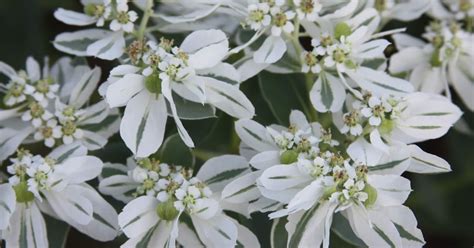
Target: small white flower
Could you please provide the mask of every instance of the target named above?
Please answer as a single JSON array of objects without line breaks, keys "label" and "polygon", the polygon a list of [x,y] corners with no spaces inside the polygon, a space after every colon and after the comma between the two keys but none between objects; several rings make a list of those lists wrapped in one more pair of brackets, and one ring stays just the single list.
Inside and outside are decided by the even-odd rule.
[{"label": "small white flower", "polygon": [[293,0],[294,3],[297,8],[296,11],[300,20],[304,20],[305,19],[308,21],[315,21],[318,16],[319,16],[319,12],[321,11],[322,7],[320,0]]},{"label": "small white flower", "polygon": [[110,23],[110,29],[113,31],[120,31],[122,30],[129,33],[133,32],[134,27],[134,23],[138,18],[138,14],[134,11],[128,11],[128,5],[126,0],[118,0],[117,3],[117,13],[114,20]]},{"label": "small white flower", "polygon": [[251,29],[256,30],[256,31],[261,29],[270,25],[271,21],[271,17],[269,13],[270,8],[268,4],[269,3],[260,3],[256,4],[249,4],[248,9],[247,24],[249,24]]}]

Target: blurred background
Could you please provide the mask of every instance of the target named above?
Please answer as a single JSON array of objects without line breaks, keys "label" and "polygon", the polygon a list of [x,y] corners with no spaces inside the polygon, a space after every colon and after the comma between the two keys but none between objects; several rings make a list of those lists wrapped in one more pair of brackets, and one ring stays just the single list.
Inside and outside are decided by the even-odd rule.
[{"label": "blurred background", "polygon": [[[452,129],[447,135],[440,139],[427,142],[419,145],[426,151],[442,157],[451,164],[453,172],[440,175],[418,175],[410,174],[405,176],[412,180],[413,191],[407,203],[414,212],[427,242],[426,247],[473,247],[474,243],[474,137]],[[54,49],[51,43],[55,36],[61,32],[77,30],[77,28],[63,24],[53,18],[53,13],[56,8],[61,7],[80,11],[81,7],[78,0],[2,0],[0,7],[0,22],[2,33],[0,37],[0,60],[18,69],[24,68],[27,56],[33,56],[40,62],[44,56],[49,56],[51,62],[64,55]],[[194,140],[199,140],[198,151],[201,158],[225,153],[237,153],[238,142],[233,130],[233,119],[221,114],[219,119],[209,119],[185,124]],[[270,96],[268,85],[255,79],[250,80],[242,85],[243,90],[256,107],[257,113],[256,119],[263,124],[282,122],[281,116],[287,116],[292,108],[300,108],[299,103],[290,101],[284,103],[286,108],[277,113],[273,107],[269,106]],[[103,244],[90,239],[71,229],[65,247],[71,248],[82,247],[118,247],[124,240]],[[262,247],[269,247],[269,224],[264,215],[257,215],[249,225],[261,239]],[[116,137],[107,149],[99,152],[99,156],[114,154],[113,160],[122,161],[129,154]],[[420,35],[429,19],[424,16],[422,19],[409,23],[390,23],[388,28],[408,25],[408,32]],[[467,111],[458,99],[453,100],[463,109],[466,122],[474,131],[474,114]],[[62,233],[67,230],[61,222],[53,222],[50,232]],[[89,63],[100,65],[105,72],[112,67],[112,63],[89,59]],[[283,94],[280,99],[289,99],[288,92],[297,92],[298,88],[295,81],[295,86],[290,91],[282,90]],[[346,247],[346,243],[339,246],[336,239],[332,246],[337,247]],[[278,98],[278,91],[272,96]],[[124,151],[117,154],[117,150]],[[50,239],[55,237],[53,233]]]}]

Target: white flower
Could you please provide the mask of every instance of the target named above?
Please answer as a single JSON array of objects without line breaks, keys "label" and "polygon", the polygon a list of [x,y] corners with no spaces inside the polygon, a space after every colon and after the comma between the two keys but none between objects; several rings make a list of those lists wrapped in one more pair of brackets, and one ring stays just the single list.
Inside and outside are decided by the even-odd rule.
[{"label": "white flower", "polygon": [[[232,171],[238,171],[235,176],[248,172],[248,165],[244,158],[236,156],[221,156],[210,160],[205,163],[195,177],[189,178],[190,173],[177,167],[162,164],[155,160],[147,158],[138,160],[139,167],[130,158],[128,167],[120,165],[110,165],[124,173],[102,179],[99,187],[105,194],[110,194],[120,200],[124,200],[127,204],[119,216],[119,223],[124,233],[129,239],[124,245],[133,245],[139,242],[151,247],[163,247],[167,242],[172,248],[176,243],[181,245],[192,244],[198,240],[208,247],[234,247],[237,241],[247,247],[259,247],[257,239],[248,229],[226,215],[222,210],[236,211],[237,209],[231,208],[227,209],[228,204],[224,205],[220,197],[220,190],[231,180],[221,176]],[[166,187],[157,194],[136,194],[132,197],[123,194],[140,185],[134,179],[144,180],[151,170],[161,177],[167,178]],[[183,225],[184,214],[190,219],[194,226],[192,230]],[[161,234],[159,239],[144,239],[146,233],[153,235]],[[130,171],[139,178],[131,177]],[[139,174],[135,173],[137,168],[141,168]],[[169,175],[169,171],[175,171]]]},{"label": "white flower", "polygon": [[[63,33],[58,35],[55,39],[54,45],[57,49],[70,54],[81,56],[93,56],[108,60],[112,60],[118,58],[124,53],[126,44],[124,39],[129,37],[134,30],[134,23],[138,18],[138,14],[134,11],[129,11],[129,7],[126,0],[122,0],[114,1],[113,5],[111,0],[105,0],[101,1],[89,1],[83,2],[85,14],[60,8],[56,10],[54,14],[55,18],[64,23],[77,26],[87,26],[95,23],[99,27],[105,26],[105,23],[110,21],[109,27],[112,32],[107,30],[91,29],[82,30],[70,33]],[[86,37],[87,39],[84,45],[80,47],[71,44],[80,40],[84,43]]]},{"label": "white flower", "polygon": [[136,12],[134,11],[129,11],[128,8],[127,0],[118,0],[117,3],[117,13],[115,17],[110,24],[110,29],[114,31],[120,31],[122,30],[129,33],[133,32],[134,27],[133,23],[137,20],[138,16]]},{"label": "white flower", "polygon": [[[390,43],[384,39],[372,39],[380,20],[374,17],[374,12],[368,9],[345,21],[336,23],[319,20],[321,27],[309,23],[309,33],[313,38],[312,43],[313,51],[301,53],[304,58],[303,71],[308,71],[309,65],[315,65],[314,70],[318,72],[318,76],[310,93],[311,102],[318,112],[338,112],[344,104],[347,89],[356,97],[361,98],[361,92],[354,88],[354,84],[362,90],[370,90],[379,95],[391,94],[396,95],[402,95],[413,91],[413,87],[408,81],[391,76],[383,71],[366,66],[363,62],[378,59],[385,59],[384,50]],[[367,24],[363,25],[361,20],[367,20]]]},{"label": "white flower", "polygon": [[[121,125],[121,134],[122,138],[131,151],[139,157],[145,157],[156,151],[160,147],[164,134],[168,113],[166,102],[168,103],[173,117],[183,141],[190,147],[194,146],[193,142],[181,122],[174,99],[176,95],[192,102],[202,104],[206,103],[218,108],[231,115],[240,118],[249,118],[254,115],[254,109],[251,103],[238,88],[238,74],[232,66],[222,62],[228,51],[228,43],[226,35],[218,30],[195,31],[187,36],[179,48],[170,49],[172,53],[168,53],[161,57],[158,66],[148,66],[144,68],[130,65],[121,65],[112,70],[111,77],[104,90],[106,100],[111,107],[126,106]],[[220,80],[226,78],[236,82],[236,86]],[[138,128],[143,124],[145,128]]]},{"label": "white flower", "polygon": [[[224,199],[231,202],[248,204],[248,210],[249,212],[274,210],[280,206],[276,201],[260,194],[256,180],[257,178],[265,169],[275,165],[282,164],[295,165],[300,159],[312,157],[320,152],[319,148],[319,144],[327,144],[331,147],[338,144],[332,142],[329,132],[325,131],[318,122],[309,123],[303,113],[299,111],[292,111],[290,115],[290,127],[288,128],[276,125],[272,125],[267,128],[251,120],[240,120],[236,122],[236,132],[242,141],[240,153],[248,159],[251,166],[257,170],[247,174],[237,179],[225,188],[223,194]],[[301,164],[302,170],[309,171],[313,173],[317,173],[317,168],[313,168],[310,164],[305,165]]]},{"label": "white flower", "polygon": [[271,17],[269,13],[270,8],[268,4],[269,3],[259,3],[257,4],[250,4],[248,7],[248,13],[247,22],[250,26],[251,29],[256,30],[256,31],[261,29],[270,25],[271,21]]},{"label": "white flower", "polygon": [[368,7],[372,7],[376,9],[384,20],[384,22],[388,21],[392,19],[404,21],[409,21],[417,19],[431,7],[431,0],[410,0],[406,1],[392,0],[384,0],[380,1],[367,1],[370,3]]},{"label": "white flower", "polygon": [[315,21],[318,16],[319,18],[319,12],[321,11],[322,7],[320,0],[293,0],[294,3],[297,8],[296,11],[300,20]]},{"label": "white flower", "polygon": [[[416,220],[410,210],[402,205],[407,198],[411,190],[409,181],[399,175],[405,171],[409,165],[407,150],[394,149],[390,155],[377,157],[357,144],[353,144],[347,151],[351,158],[334,160],[329,157],[325,158],[332,164],[330,169],[323,173],[320,169],[315,173],[311,170],[304,169],[300,166],[290,165],[277,165],[267,168],[258,179],[263,194],[281,203],[287,204],[285,208],[271,214],[270,218],[277,218],[288,215],[288,222],[287,227],[289,244],[296,247],[319,246],[329,247],[329,240],[333,214],[340,211],[349,222],[355,234],[366,244],[372,247],[382,247],[392,244],[401,247],[421,247],[424,243],[422,234],[416,226]],[[318,161],[300,161],[306,165],[312,164],[317,168],[324,163],[319,157]],[[408,232],[417,239],[408,240],[404,238],[404,232]],[[390,163],[391,167],[383,166]],[[400,227],[404,230],[402,234]]]},{"label": "white flower", "polygon": [[474,86],[472,79],[472,73],[469,69],[474,58],[474,35],[465,31],[460,28],[460,24],[443,22],[439,23],[434,22],[428,27],[424,37],[428,42],[403,34],[394,35],[395,43],[399,51],[391,57],[389,71],[394,74],[404,72],[408,72],[408,78],[418,90],[430,93],[440,93],[444,92],[450,98],[450,91],[449,86],[451,84],[464,103],[470,110],[474,110],[474,100],[471,96],[471,92],[474,91]]},{"label": "white flower", "polygon": [[[355,101],[352,105],[354,109],[347,113],[344,113],[342,119],[335,118],[335,123],[343,133],[347,133],[349,127],[353,126],[360,130],[364,130],[365,135],[369,133],[369,141],[383,151],[388,152],[388,146],[399,143],[408,144],[419,142],[440,137],[445,134],[454,123],[459,119],[462,114],[459,108],[450,102],[447,98],[437,95],[417,92],[409,94],[403,97],[378,97],[370,94],[366,94],[364,102]],[[350,133],[355,136],[362,135],[364,133]],[[355,116],[354,113],[361,113],[361,116]]]},{"label": "white flower", "polygon": [[44,140],[44,142],[45,146],[50,147],[50,148],[54,146],[56,142],[56,139],[62,138],[63,134],[60,126],[58,126],[58,122],[54,119],[51,119],[41,126],[38,127],[38,128],[34,134],[34,139],[38,141]]},{"label": "white flower", "polygon": [[431,0],[431,8],[429,12],[432,16],[438,19],[445,20],[450,20],[454,19],[461,20],[465,19],[466,21],[474,16],[474,3],[470,0]]},{"label": "white flower", "polygon": [[102,241],[113,240],[118,234],[117,215],[112,207],[91,187],[84,182],[94,178],[101,172],[102,163],[98,158],[86,155],[87,150],[78,144],[59,147],[46,157],[34,156],[25,150],[18,152],[18,158],[11,160],[15,164],[8,170],[12,177],[19,178],[19,182],[15,184],[0,184],[0,205],[8,207],[11,211],[0,210],[0,230],[4,230],[3,237],[9,247],[20,247],[20,234],[24,231],[28,238],[26,242],[27,247],[48,247],[47,231],[42,212],[46,211],[43,207],[46,203],[49,207],[46,213],[50,216],[66,222],[81,232],[95,239]]},{"label": "white flower", "polygon": [[[25,83],[32,90],[25,94],[26,100],[17,107],[0,111],[1,121],[8,120],[2,124],[2,128],[10,130],[11,135],[0,137],[0,143],[5,144],[0,147],[0,153],[4,159],[13,153],[23,143],[34,141],[43,141],[48,148],[61,143],[68,144],[78,140],[90,150],[95,150],[104,146],[110,136],[118,131],[119,115],[116,110],[110,110],[105,101],[91,103],[90,98],[99,83],[101,70],[97,67],[92,69],[85,65],[73,65],[71,59],[65,57],[60,59],[51,67],[46,63],[43,69],[43,75],[47,80],[40,79],[41,75],[38,62],[31,58],[27,59],[27,69],[28,73],[24,73]],[[42,92],[46,94],[43,98],[34,98],[35,92]],[[53,90],[52,86],[60,86],[59,88]],[[49,103],[54,99],[54,104]],[[8,74],[10,69],[5,70]]]},{"label": "white flower", "polygon": [[279,7],[281,6],[275,6],[270,9],[270,12],[272,16],[273,21],[272,25],[271,30],[272,35],[277,36],[279,36],[284,32],[288,34],[292,33],[294,29],[294,25],[291,20],[295,17],[295,13],[292,11],[284,11]]}]

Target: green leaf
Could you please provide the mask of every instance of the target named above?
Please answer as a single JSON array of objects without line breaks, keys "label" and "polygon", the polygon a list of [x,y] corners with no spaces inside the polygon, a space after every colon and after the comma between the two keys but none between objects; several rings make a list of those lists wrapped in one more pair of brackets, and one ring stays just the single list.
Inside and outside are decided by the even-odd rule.
[{"label": "green leaf", "polygon": [[281,218],[274,220],[272,227],[271,234],[271,247],[274,248],[286,248],[287,246],[288,234],[285,228],[286,222],[287,224],[287,219],[285,218]]},{"label": "green leaf", "polygon": [[307,106],[311,106],[309,102],[308,95],[305,84],[305,78],[303,74],[274,74],[266,72],[263,72],[258,75],[259,79],[259,83],[263,97],[269,106],[273,114],[280,124],[287,126],[289,125],[289,115],[292,110],[301,110],[309,116],[309,111]]},{"label": "green leaf", "polygon": [[349,223],[345,217],[341,214],[340,213],[336,213],[333,217],[333,221],[331,229],[335,234],[345,242],[356,247],[367,247],[367,245],[355,235]]},{"label": "green leaf", "polygon": [[69,225],[63,222],[53,218],[47,215],[43,215],[46,223],[47,228],[47,232],[50,248],[63,248],[65,247],[70,227]]},{"label": "green leaf", "polygon": [[[173,92],[173,100],[176,106],[177,112],[180,119],[190,120],[194,120],[212,118],[216,118],[215,111],[216,111],[214,107],[208,104],[203,104],[187,100],[178,95]],[[166,102],[167,106],[168,112],[171,116],[171,110],[168,102]]]},{"label": "green leaf", "polygon": [[162,162],[174,165],[180,165],[189,168],[193,168],[195,161],[195,159],[190,149],[183,142],[178,134],[173,134],[166,139],[158,152],[158,159]]}]

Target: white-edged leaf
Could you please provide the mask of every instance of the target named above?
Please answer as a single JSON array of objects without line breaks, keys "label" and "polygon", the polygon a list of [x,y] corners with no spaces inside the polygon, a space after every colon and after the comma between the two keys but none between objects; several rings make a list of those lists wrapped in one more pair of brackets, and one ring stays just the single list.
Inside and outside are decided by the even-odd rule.
[{"label": "white-edged leaf", "polygon": [[90,56],[87,52],[88,46],[110,35],[112,33],[109,31],[98,29],[88,29],[86,30],[82,30],[74,32],[68,32],[62,33],[56,36],[53,44],[55,48],[63,52],[71,54],[78,56]]},{"label": "white-edged leaf", "polygon": [[322,112],[335,112],[339,111],[342,107],[344,103],[345,99],[345,89],[339,79],[335,77],[328,73],[319,73],[319,76],[314,85],[310,93],[310,99],[313,105],[317,111]]}]

